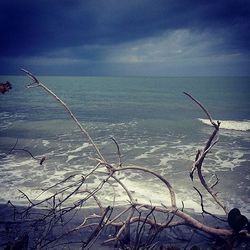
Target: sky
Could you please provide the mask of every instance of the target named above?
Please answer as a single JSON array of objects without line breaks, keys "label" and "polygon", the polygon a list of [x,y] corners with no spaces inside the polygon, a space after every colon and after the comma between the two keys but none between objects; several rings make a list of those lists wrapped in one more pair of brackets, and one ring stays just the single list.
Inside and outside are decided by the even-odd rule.
[{"label": "sky", "polygon": [[20,67],[25,68],[36,74],[47,75],[125,76],[250,76],[250,0],[136,0],[18,0],[0,0],[0,74],[20,74]]}]

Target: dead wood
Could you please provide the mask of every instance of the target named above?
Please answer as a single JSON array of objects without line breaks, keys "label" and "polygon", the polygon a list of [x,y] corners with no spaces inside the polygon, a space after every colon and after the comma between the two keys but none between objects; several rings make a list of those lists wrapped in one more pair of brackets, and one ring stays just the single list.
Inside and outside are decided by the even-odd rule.
[{"label": "dead wood", "polygon": [[[195,229],[188,241],[188,245],[196,231],[200,231],[212,237],[224,237],[229,239],[235,235],[233,231],[224,226],[220,228],[207,225],[200,221],[184,210],[184,203],[182,208],[178,208],[176,202],[176,196],[174,188],[166,178],[148,167],[134,166],[126,166],[122,161],[121,149],[117,141],[112,136],[111,140],[116,144],[118,162],[114,164],[107,161],[90,135],[65,103],[43,83],[29,71],[22,69],[32,81],[27,87],[39,87],[54,98],[65,110],[77,126],[82,134],[90,143],[95,153],[94,162],[92,170],[87,173],[83,173],[80,175],[72,175],[42,190],[41,195],[56,188],[55,193],[42,200],[31,200],[24,192],[20,190],[21,194],[27,199],[29,206],[20,212],[16,212],[17,208],[13,205],[15,209],[15,219],[11,222],[15,223],[17,215],[19,221],[27,222],[27,218],[31,218],[34,226],[40,227],[40,235],[32,245],[39,249],[57,246],[67,246],[67,237],[76,234],[80,235],[84,231],[86,236],[77,240],[82,248],[91,248],[103,232],[109,228],[115,229],[114,233],[103,241],[107,244],[111,243],[118,244],[127,249],[140,249],[142,246],[145,249],[152,249],[158,245],[157,238],[163,230],[169,230],[173,228],[182,228],[184,225]],[[155,181],[166,187],[166,198],[159,207],[151,204],[142,204],[137,202],[133,195],[119,177],[118,173],[123,171],[139,171],[155,177]],[[218,198],[216,194],[213,190],[219,182],[219,178],[215,175],[216,179],[213,185],[208,185],[203,175],[202,170],[206,156],[218,141],[218,134],[220,126],[220,121],[215,122],[205,106],[190,94],[185,92],[183,93],[201,108],[212,124],[213,129],[203,148],[197,151],[195,158],[190,174],[192,181],[196,170],[199,181],[207,192],[211,195],[216,203],[227,213],[226,207]],[[127,196],[129,204],[120,210],[113,204],[104,209],[102,202],[98,197],[99,192],[113,184],[111,183],[116,183],[123,189]],[[98,208],[97,212],[84,216],[73,225],[71,223],[84,207],[86,202],[91,199],[94,199]],[[84,187],[89,178],[100,173],[104,175],[96,186],[91,189]],[[202,213],[216,217],[205,210],[203,201],[204,197],[198,189],[194,187],[200,197]],[[42,212],[34,220],[33,210],[43,206]],[[245,229],[241,233],[250,238]],[[46,158],[41,158],[40,163],[41,165]],[[10,151],[16,150],[16,144]],[[81,194],[81,198],[73,199]],[[54,238],[50,239],[53,234]],[[73,176],[75,178],[72,183]]]}]

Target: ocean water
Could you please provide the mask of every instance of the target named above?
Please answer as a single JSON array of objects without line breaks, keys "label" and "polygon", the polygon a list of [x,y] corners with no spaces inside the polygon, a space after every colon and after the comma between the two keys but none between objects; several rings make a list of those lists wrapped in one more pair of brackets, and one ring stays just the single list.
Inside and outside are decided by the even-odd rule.
[{"label": "ocean water", "polygon": [[[110,137],[115,137],[121,149],[123,166],[134,165],[146,167],[161,174],[172,184],[177,196],[177,204],[181,207],[183,201],[185,206],[200,211],[200,199],[192,185],[197,185],[205,197],[205,208],[209,211],[223,212],[213,202],[211,198],[199,185],[196,179],[193,184],[189,177],[189,172],[198,149],[202,148],[213,129],[201,109],[182,93],[188,91],[205,105],[214,119],[222,121],[219,141],[207,157],[203,166],[203,172],[208,183],[213,184],[215,173],[220,180],[215,190],[219,192],[218,196],[229,208],[238,207],[246,214],[250,216],[250,77],[197,77],[193,78],[121,77],[43,77],[38,78],[57,94],[69,107],[89,133],[109,163],[118,163],[116,148]],[[10,200],[19,204],[27,203],[18,190],[22,190],[32,199],[41,199],[57,191],[55,187],[49,192],[41,194],[41,190],[71,175],[76,175],[72,182],[91,171],[95,164],[90,158],[96,156],[87,139],[81,135],[79,130],[60,105],[40,88],[25,88],[29,80],[26,76],[0,76],[1,82],[9,80],[14,88],[4,95],[0,95],[0,202]],[[145,173],[126,171],[117,175],[139,202],[170,205],[168,192],[164,186],[155,178]],[[98,195],[104,204],[127,204],[128,196],[113,182],[111,186],[107,183]],[[95,188],[104,178],[103,172],[98,172],[89,179],[83,188]],[[26,149],[39,159],[46,155],[47,159],[42,167],[24,150],[16,150],[6,156],[18,139],[17,149]],[[81,194],[72,197],[69,202],[74,202],[81,198]],[[92,206],[92,201],[85,205]]]}]

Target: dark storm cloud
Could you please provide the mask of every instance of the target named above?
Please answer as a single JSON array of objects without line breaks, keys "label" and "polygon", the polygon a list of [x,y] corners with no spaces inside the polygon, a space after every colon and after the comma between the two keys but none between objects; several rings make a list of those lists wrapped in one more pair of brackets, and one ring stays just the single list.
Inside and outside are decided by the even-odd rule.
[{"label": "dark storm cloud", "polygon": [[220,1],[163,1],[158,0],[150,1],[145,0],[137,1],[94,0],[84,1],[52,1],[46,0],[42,1],[24,0],[2,0],[0,4],[0,9],[1,55],[25,55],[45,53],[51,50],[65,47],[76,46],[87,44],[113,44],[154,35],[165,30],[172,30],[178,28],[190,28],[198,31],[200,30],[207,29],[212,32],[219,29],[226,29],[230,37],[229,46],[241,47],[243,49],[249,49],[249,5],[249,1],[232,1],[228,0]]},{"label": "dark storm cloud", "polygon": [[249,52],[250,44],[250,24],[249,20],[250,12],[250,4],[248,0],[216,0],[206,1],[146,0],[129,0],[125,1],[113,0],[41,0],[0,0],[0,60],[7,65],[22,60],[19,58],[62,56],[69,58],[81,58],[95,62],[105,58],[115,46],[157,36],[170,34],[176,30],[186,29],[195,33],[205,33],[224,37],[223,41],[213,46],[216,51],[226,53],[232,53]]}]

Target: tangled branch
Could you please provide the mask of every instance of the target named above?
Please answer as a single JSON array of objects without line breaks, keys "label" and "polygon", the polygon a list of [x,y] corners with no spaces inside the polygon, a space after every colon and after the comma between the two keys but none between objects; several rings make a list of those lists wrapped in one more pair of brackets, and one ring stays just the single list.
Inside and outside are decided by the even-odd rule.
[{"label": "tangled branch", "polygon": [[[87,138],[96,154],[94,160],[93,168],[86,174],[76,175],[72,175],[56,183],[49,187],[43,189],[40,195],[52,190],[56,188],[56,192],[44,199],[36,201],[29,198],[24,192],[20,190],[23,196],[30,203],[28,207],[20,211],[14,205],[15,211],[15,219],[12,223],[25,223],[32,228],[40,228],[39,236],[33,234],[33,241],[32,246],[41,248],[54,247],[58,245],[67,245],[67,237],[71,236],[75,234],[79,236],[77,243],[81,245],[82,249],[93,247],[103,230],[112,227],[115,231],[108,238],[104,240],[105,244],[115,243],[125,247],[133,245],[135,250],[143,247],[146,249],[152,249],[159,243],[155,240],[162,231],[172,228],[180,227],[184,225],[213,236],[233,237],[234,232],[227,227],[220,228],[207,225],[195,218],[191,215],[184,211],[184,207],[178,208],[176,202],[176,196],[174,188],[166,178],[157,172],[145,167],[124,165],[122,161],[120,146],[112,136],[111,139],[115,144],[117,149],[118,163],[114,164],[107,162],[92,138],[66,104],[53,92],[43,83],[29,71],[22,69],[32,81],[27,87],[40,87],[57,101],[65,110],[78,127],[84,138]],[[162,183],[166,188],[166,198],[159,207],[151,204],[142,204],[138,202],[117,174],[123,171],[137,171],[148,174],[155,177],[156,181]],[[220,121],[215,122],[208,111],[202,103],[188,93],[183,93],[202,109],[210,121],[214,129],[208,139],[203,148],[197,152],[190,174],[192,182],[196,171],[200,182],[204,188],[212,197],[215,202],[227,213],[227,209],[218,198],[213,190],[219,181],[218,177],[213,185],[208,186],[202,172],[203,163],[207,155],[218,141],[218,134],[220,126]],[[124,191],[128,198],[128,205],[122,208],[108,206],[105,210],[102,201],[98,198],[98,194],[106,188],[110,186],[112,182],[118,184]],[[97,213],[90,213],[71,225],[74,218],[84,210],[84,206],[90,199],[94,200],[98,209]],[[90,189],[85,187],[91,177],[99,174],[101,172],[103,174],[99,182],[95,187]],[[195,188],[201,200],[201,206],[203,213],[214,216],[205,210],[201,192]],[[35,207],[39,209],[42,205],[44,209],[40,210],[38,217]],[[246,237],[250,237],[247,232],[243,230],[245,233]],[[52,230],[55,238],[51,239]],[[16,148],[17,141],[15,145],[10,152]],[[83,237],[82,235],[83,230],[85,232]],[[55,234],[53,230],[58,230]]]}]

